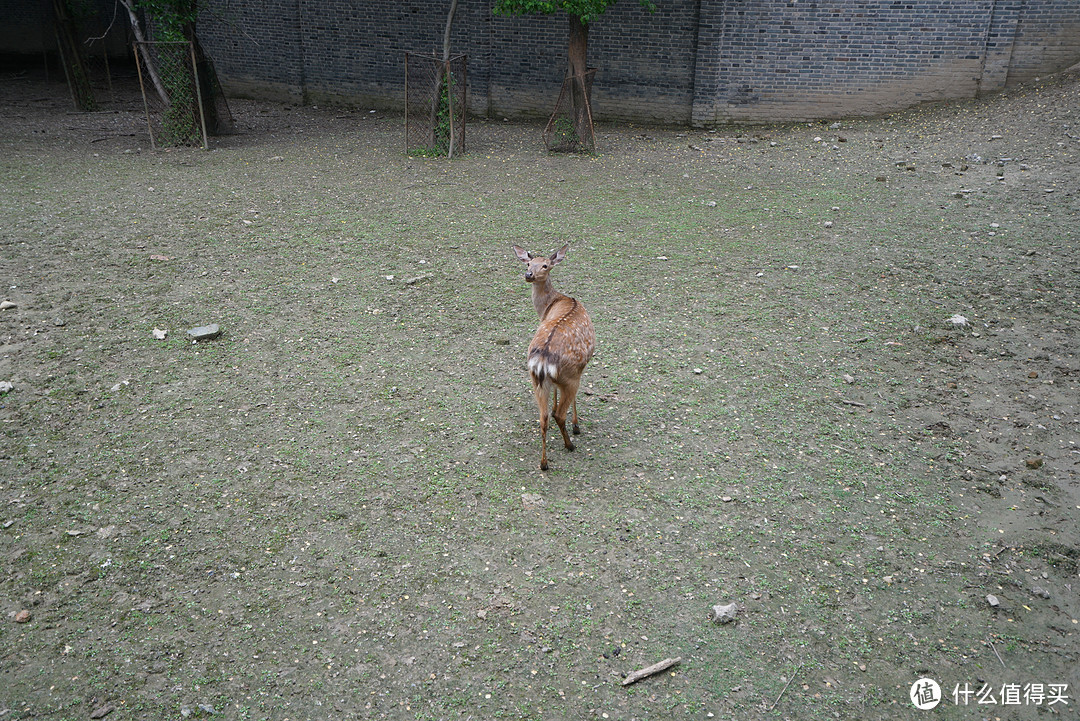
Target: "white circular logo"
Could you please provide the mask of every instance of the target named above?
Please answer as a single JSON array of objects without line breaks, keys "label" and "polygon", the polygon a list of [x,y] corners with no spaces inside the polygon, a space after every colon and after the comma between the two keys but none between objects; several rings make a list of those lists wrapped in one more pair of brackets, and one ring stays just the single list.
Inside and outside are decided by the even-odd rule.
[{"label": "white circular logo", "polygon": [[920,678],[911,686],[910,693],[910,697],[911,701],[916,708],[922,710],[929,710],[938,706],[941,700],[941,690],[939,685],[935,680],[928,678]]}]

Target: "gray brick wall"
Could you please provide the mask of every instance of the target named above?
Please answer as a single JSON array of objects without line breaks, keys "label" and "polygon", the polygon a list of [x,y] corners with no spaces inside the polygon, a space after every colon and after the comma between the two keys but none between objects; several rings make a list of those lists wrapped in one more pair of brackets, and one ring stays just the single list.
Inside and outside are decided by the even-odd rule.
[{"label": "gray brick wall", "polygon": [[[657,0],[658,11],[651,15],[634,0],[621,0],[591,25],[589,59],[598,70],[593,88],[596,118],[698,125],[801,120],[882,113],[926,101],[974,97],[1080,62],[1080,0]],[[448,2],[364,0],[207,0],[199,33],[227,89],[236,94],[394,109],[404,106],[404,51],[440,53]],[[452,40],[453,53],[467,53],[471,111],[489,116],[544,117],[553,109],[566,65],[567,16],[493,17],[491,0],[460,0]],[[44,37],[40,3],[0,0],[0,51],[35,52],[29,39]]]}]

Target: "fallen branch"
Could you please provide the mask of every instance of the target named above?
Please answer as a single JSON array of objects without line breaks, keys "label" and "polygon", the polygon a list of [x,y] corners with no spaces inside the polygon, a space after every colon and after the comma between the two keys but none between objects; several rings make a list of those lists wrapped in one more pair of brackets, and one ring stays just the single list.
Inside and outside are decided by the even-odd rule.
[{"label": "fallen branch", "polygon": [[865,403],[843,399],[836,399],[841,403],[847,405],[859,407],[866,407]]},{"label": "fallen branch", "polygon": [[632,672],[623,680],[622,685],[625,686],[632,684],[642,679],[664,671],[681,662],[681,657],[667,659],[648,667]]}]

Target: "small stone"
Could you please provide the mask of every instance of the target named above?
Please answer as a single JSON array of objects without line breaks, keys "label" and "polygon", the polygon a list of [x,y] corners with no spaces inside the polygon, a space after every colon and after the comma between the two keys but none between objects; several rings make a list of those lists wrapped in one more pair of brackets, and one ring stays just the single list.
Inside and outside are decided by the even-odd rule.
[{"label": "small stone", "polygon": [[719,604],[712,607],[709,617],[714,623],[721,624],[726,624],[736,620],[739,610],[738,605],[734,603],[729,604]]},{"label": "small stone", "polygon": [[165,340],[167,336],[168,331],[162,329],[154,328],[152,331],[152,335],[154,339],[161,340]]},{"label": "small stone", "polygon": [[11,382],[7,381],[0,381],[0,395],[4,395],[14,390],[14,386]]},{"label": "small stone", "polygon": [[1032,371],[1028,373],[1028,378],[1033,379],[1035,379],[1039,377],[1039,375],[1037,371]]},{"label": "small stone", "polygon": [[13,309],[18,307],[16,303],[9,301],[5,300],[5,301],[0,302],[0,310],[6,310]]},{"label": "small stone", "polygon": [[91,712],[89,716],[90,719],[101,719],[108,715],[115,710],[115,706],[108,704],[100,707]]},{"label": "small stone", "polygon": [[1044,460],[1040,457],[1034,457],[1026,459],[1025,463],[1028,468],[1033,469],[1038,469],[1042,467]]},{"label": "small stone", "polygon": [[968,323],[968,319],[964,316],[959,314],[955,314],[946,321],[955,326],[966,326]]},{"label": "small stone", "polygon": [[434,277],[430,273],[421,275],[409,278],[405,280],[406,285],[415,285],[420,284]]},{"label": "small stone", "polygon": [[217,338],[223,333],[218,324],[209,324],[209,325],[197,327],[189,330],[187,332],[194,342],[198,342],[212,340]]},{"label": "small stone", "polygon": [[1048,591],[1039,586],[1033,586],[1030,592],[1034,595],[1044,599],[1049,599],[1050,595]]},{"label": "small stone", "polygon": [[696,374],[701,374],[703,373],[703,369],[695,367],[692,371]]},{"label": "small stone", "polygon": [[833,226],[833,222],[831,221],[825,221],[822,225],[826,228],[832,228]]},{"label": "small stone", "polygon": [[55,318],[52,324],[56,327],[63,327],[67,324],[66,323],[62,318]]},{"label": "small stone", "polygon": [[23,609],[16,613],[14,619],[16,623],[26,623],[30,621],[32,617],[30,611]]},{"label": "small stone", "polygon": [[717,205],[716,201],[710,201],[707,203],[708,207],[716,207]]},{"label": "small stone", "polygon": [[986,597],[986,601],[992,608],[996,608],[1000,607],[1000,601],[996,596],[992,594],[988,594]]},{"label": "small stone", "polygon": [[496,345],[506,346],[510,344],[510,340],[505,338],[500,338],[502,339],[497,339],[495,342]]},{"label": "small stone", "polygon": [[845,383],[850,385],[855,383],[855,378],[849,374],[845,374],[841,377]]}]

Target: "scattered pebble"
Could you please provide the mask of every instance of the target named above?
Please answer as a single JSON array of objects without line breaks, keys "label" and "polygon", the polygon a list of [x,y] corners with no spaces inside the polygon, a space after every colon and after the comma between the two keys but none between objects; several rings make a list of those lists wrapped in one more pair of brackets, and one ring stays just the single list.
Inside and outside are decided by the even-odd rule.
[{"label": "scattered pebble", "polygon": [[30,611],[23,609],[16,613],[14,619],[16,623],[26,623],[30,621],[32,617]]},{"label": "scattered pebble", "polygon": [[168,331],[162,329],[154,328],[152,331],[152,335],[155,339],[160,340],[165,340],[167,336]]},{"label": "scattered pebble", "polygon": [[1050,593],[1041,587],[1039,586],[1034,586],[1031,590],[1032,594],[1041,598],[1046,599],[1050,599]]},{"label": "scattered pebble", "polygon": [[996,608],[1000,607],[1000,601],[996,596],[992,594],[988,594],[986,597],[986,601],[992,608]]},{"label": "scattered pebble", "polygon": [[1042,467],[1044,460],[1040,457],[1034,457],[1026,459],[1025,463],[1028,468],[1033,469],[1038,469]]},{"label": "scattered pebble", "polygon": [[964,326],[968,325],[968,319],[964,316],[959,314],[955,314],[947,320],[948,322],[955,326]]},{"label": "scattered pebble", "polygon": [[11,382],[7,381],[0,381],[0,395],[4,395],[14,390],[14,386]]},{"label": "scattered pebble", "polygon": [[6,300],[1,302],[0,303],[0,310],[7,310],[17,308],[17,304],[11,301]]}]

